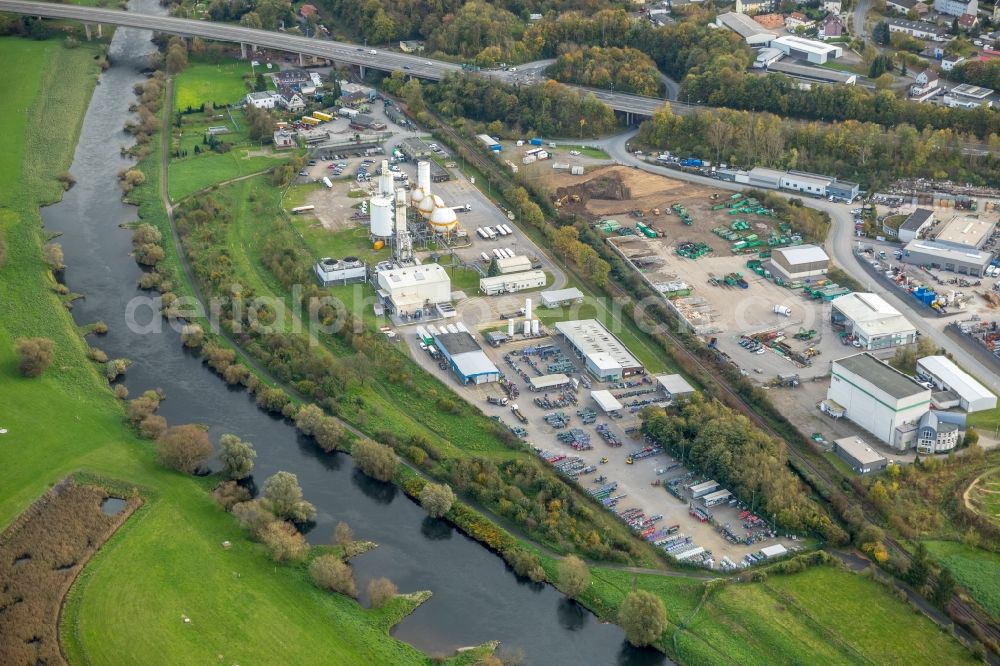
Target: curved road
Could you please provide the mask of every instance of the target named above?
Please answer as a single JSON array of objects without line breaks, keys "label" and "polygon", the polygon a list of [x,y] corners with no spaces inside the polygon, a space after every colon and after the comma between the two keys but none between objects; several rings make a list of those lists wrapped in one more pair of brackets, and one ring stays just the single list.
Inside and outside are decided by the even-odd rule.
[{"label": "curved road", "polygon": [[[974,371],[982,366],[981,362],[971,353],[946,334],[944,327],[955,318],[933,316],[929,318],[923,309],[916,309],[911,299],[904,298],[900,291],[887,289],[871,277],[864,264],[864,260],[854,253],[854,223],[850,205],[833,203],[823,199],[810,199],[798,194],[771,190],[782,197],[801,199],[806,206],[828,213],[831,219],[831,229],[824,246],[833,262],[866,286],[868,290],[879,295],[905,315],[923,335],[931,339],[938,347],[947,349],[959,365]],[[638,132],[632,131],[627,133],[587,143],[603,148],[617,162],[671,178],[723,189],[738,191],[746,189],[746,185],[719,180],[647,163],[637,158],[626,149],[626,145]],[[1000,393],[1000,378],[996,373],[978,372],[978,379]]]},{"label": "curved road", "polygon": [[[25,15],[74,20],[89,24],[109,24],[146,29],[169,34],[251,45],[293,53],[315,56],[341,63],[373,68],[385,71],[404,71],[413,76],[437,81],[448,74],[463,71],[458,64],[343,42],[322,40],[279,32],[247,28],[236,25],[166,16],[149,16],[118,10],[22,0],[0,0],[0,11]],[[593,89],[580,86],[567,86],[585,92],[592,92],[616,111],[650,117],[665,101],[660,99]],[[675,113],[686,113],[686,109],[675,108]],[[497,72],[481,72],[480,75],[493,75]]]}]

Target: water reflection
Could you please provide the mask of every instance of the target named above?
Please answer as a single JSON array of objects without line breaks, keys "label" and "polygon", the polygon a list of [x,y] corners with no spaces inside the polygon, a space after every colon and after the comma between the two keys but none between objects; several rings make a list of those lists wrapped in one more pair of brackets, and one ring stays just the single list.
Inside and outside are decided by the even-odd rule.
[{"label": "water reflection", "polygon": [[434,518],[427,516],[421,523],[421,533],[425,538],[436,541],[451,539],[455,530],[451,524],[444,520]]}]

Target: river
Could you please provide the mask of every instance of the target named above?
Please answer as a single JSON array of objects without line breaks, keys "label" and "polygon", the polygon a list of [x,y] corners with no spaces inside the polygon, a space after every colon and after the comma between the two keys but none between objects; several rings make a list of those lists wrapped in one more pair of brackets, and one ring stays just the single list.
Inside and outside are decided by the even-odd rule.
[{"label": "river", "polygon": [[[661,653],[628,647],[619,628],[601,621],[548,585],[537,585],[516,577],[501,559],[443,521],[433,520],[392,485],[372,481],[356,470],[349,455],[324,453],[284,421],[261,412],[245,392],[229,388],[180,344],[178,333],[165,326],[160,334],[131,333],[125,322],[126,304],[143,293],[136,286],[142,272],[131,257],[130,232],[118,226],[136,219],[136,208],[121,203],[117,173],[131,164],[120,157],[120,147],[131,143],[123,130],[145,55],[152,50],[149,31],[118,29],[109,52],[113,66],[101,76],[87,111],[71,169],[77,183],[60,202],[41,211],[47,230],[60,233],[67,267],[65,279],[72,291],[84,294],[71,312],[80,325],[103,319],[110,327],[108,335],[94,342],[111,356],[132,359],[125,382],[133,397],[150,388],[162,388],[167,397],[159,412],[172,424],[205,423],[214,442],[227,431],[254,443],[258,454],[255,476],[258,483],[280,469],[297,474],[306,498],[318,507],[317,523],[307,536],[312,543],[329,543],[336,522],[347,521],[358,538],[378,542],[379,547],[353,561],[360,590],[375,576],[389,576],[403,592],[431,590],[434,596],[397,626],[392,635],[432,655],[450,655],[456,648],[498,639],[506,649],[523,652],[527,663],[556,665],[605,664],[645,665],[670,663]],[[131,11],[158,13],[164,11],[155,0],[132,0]]]}]

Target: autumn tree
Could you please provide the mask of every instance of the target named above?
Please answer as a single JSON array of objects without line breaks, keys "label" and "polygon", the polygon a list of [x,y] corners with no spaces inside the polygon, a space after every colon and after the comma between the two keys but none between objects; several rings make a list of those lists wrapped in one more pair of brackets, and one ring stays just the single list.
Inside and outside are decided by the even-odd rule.
[{"label": "autumn tree", "polygon": [[303,536],[288,521],[276,520],[269,523],[260,533],[259,538],[267,549],[271,559],[278,563],[297,562],[304,559],[308,551],[308,547]]},{"label": "autumn tree", "polygon": [[380,577],[374,578],[368,584],[367,588],[372,608],[380,608],[387,602],[395,597],[398,592],[397,587],[389,578]]},{"label": "autumn tree", "polygon": [[158,439],[156,445],[157,456],[161,464],[184,473],[193,474],[209,459],[212,453],[212,446],[206,431],[201,427],[191,424],[169,427]]},{"label": "autumn tree", "polygon": [[627,594],[619,611],[618,622],[625,632],[626,638],[631,644],[640,647],[649,645],[657,641],[666,629],[667,625],[667,614],[662,601],[652,593],[642,590],[634,590]]},{"label": "autumn tree", "polygon": [[345,522],[341,521],[336,525],[333,540],[334,544],[342,548],[345,553],[350,553],[355,543],[353,531],[349,525]]},{"label": "autumn tree", "polygon": [[421,505],[430,516],[435,518],[439,518],[447,514],[455,500],[455,494],[449,485],[445,484],[439,484],[427,483],[419,493],[419,498]]},{"label": "autumn tree", "polygon": [[387,481],[391,480],[399,463],[398,459],[394,451],[389,447],[367,439],[362,439],[353,445],[352,454],[357,465],[364,473],[380,481]]},{"label": "autumn tree", "polygon": [[155,414],[151,414],[143,419],[139,424],[139,428],[140,436],[146,439],[156,440],[164,433],[167,428],[167,422],[165,418]]},{"label": "autumn tree", "polygon": [[25,377],[36,377],[40,375],[47,369],[54,359],[54,344],[51,339],[40,337],[19,339],[14,347],[18,358],[18,372]]},{"label": "autumn tree", "polygon": [[64,261],[64,254],[61,245],[58,243],[52,243],[45,246],[45,257],[50,269],[56,272],[61,271],[65,268]]},{"label": "autumn tree", "polygon": [[313,583],[319,587],[330,590],[352,597],[357,597],[357,589],[352,568],[347,564],[334,555],[322,555],[317,557],[310,563],[308,571]]},{"label": "autumn tree", "polygon": [[589,588],[591,580],[590,571],[585,562],[575,555],[568,555],[559,562],[558,569],[558,587],[569,597],[575,599]]},{"label": "autumn tree", "polygon": [[312,504],[304,500],[302,491],[297,481],[296,475],[283,471],[279,471],[264,482],[263,494],[271,511],[278,517],[300,522],[311,520],[316,515],[316,509]]},{"label": "autumn tree", "polygon": [[251,443],[243,441],[234,434],[223,434],[220,440],[220,449],[219,458],[223,465],[223,475],[227,478],[233,480],[243,479],[250,475],[254,466],[254,460],[257,455]]},{"label": "autumn tree", "polygon": [[179,44],[173,44],[168,49],[165,60],[166,70],[171,74],[176,74],[184,70],[188,64],[187,52],[183,45]]}]

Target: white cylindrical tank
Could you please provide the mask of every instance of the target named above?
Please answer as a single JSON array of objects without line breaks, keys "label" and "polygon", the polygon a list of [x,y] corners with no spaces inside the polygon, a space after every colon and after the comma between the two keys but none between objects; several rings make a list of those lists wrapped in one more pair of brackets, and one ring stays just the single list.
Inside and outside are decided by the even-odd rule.
[{"label": "white cylindrical tank", "polygon": [[379,192],[383,195],[393,195],[393,180],[392,173],[389,169],[388,160],[382,160],[380,174],[378,182],[379,184]]},{"label": "white cylindrical tank", "polygon": [[536,336],[540,335],[540,321],[535,318],[532,322],[532,334]]},{"label": "white cylindrical tank", "polygon": [[417,165],[417,172],[418,178],[417,182],[418,188],[422,190],[426,194],[431,194],[431,188],[430,165],[429,161],[419,161]]},{"label": "white cylindrical tank", "polygon": [[523,333],[525,337],[530,336],[531,332],[531,322],[529,319],[525,319],[523,323]]},{"label": "white cylindrical tank", "polygon": [[370,225],[370,232],[373,238],[388,238],[393,235],[394,225],[394,207],[392,199],[382,196],[377,196],[370,199],[369,203]]},{"label": "white cylindrical tank", "polygon": [[396,204],[405,206],[406,202],[406,190],[403,188],[397,188],[395,191],[396,200]]},{"label": "white cylindrical tank", "polygon": [[784,305],[776,304],[773,308],[773,312],[787,317],[790,316],[791,312],[790,308]]},{"label": "white cylindrical tank", "polygon": [[513,319],[509,319],[508,322],[508,336],[512,338],[514,336],[515,326],[515,320]]},{"label": "white cylindrical tank", "polygon": [[454,230],[457,226],[458,222],[456,214],[452,209],[445,207],[440,207],[434,209],[429,218],[429,225],[434,232],[441,233],[448,233]]},{"label": "white cylindrical tank", "polygon": [[525,317],[530,320],[532,317],[532,300],[529,298],[525,298]]}]

